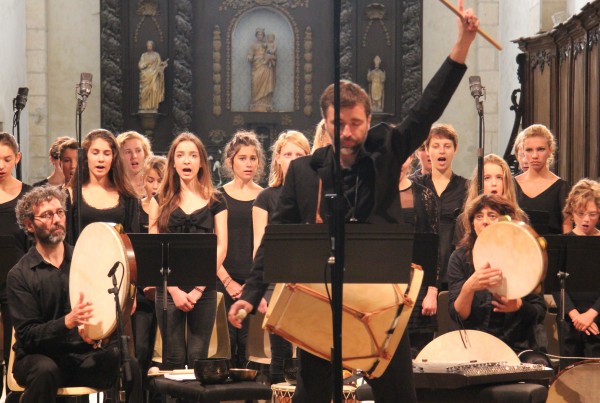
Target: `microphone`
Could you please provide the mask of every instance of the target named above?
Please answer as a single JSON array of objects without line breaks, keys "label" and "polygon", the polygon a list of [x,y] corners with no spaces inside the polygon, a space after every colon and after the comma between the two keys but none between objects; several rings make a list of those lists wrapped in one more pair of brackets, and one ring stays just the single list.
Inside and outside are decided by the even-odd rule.
[{"label": "microphone", "polygon": [[80,81],[78,90],[78,94],[82,97],[84,103],[86,101],[91,92],[92,86],[92,74],[83,72],[80,76]]},{"label": "microphone", "polygon": [[469,84],[471,95],[478,101],[480,96],[481,97],[484,95],[483,88],[481,84],[481,80],[480,76],[470,76],[469,79]]},{"label": "microphone", "polygon": [[15,99],[14,100],[14,108],[19,111],[23,110],[25,107],[27,102],[28,92],[29,91],[28,87],[21,87],[19,88],[18,89],[18,93]]},{"label": "microphone", "polygon": [[108,273],[108,277],[112,277],[115,273],[118,267],[121,263],[120,261],[116,261],[109,271]]}]

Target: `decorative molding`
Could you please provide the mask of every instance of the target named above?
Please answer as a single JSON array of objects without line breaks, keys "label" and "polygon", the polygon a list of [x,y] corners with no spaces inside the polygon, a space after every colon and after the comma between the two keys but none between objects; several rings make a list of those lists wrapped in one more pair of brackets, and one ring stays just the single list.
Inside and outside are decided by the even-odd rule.
[{"label": "decorative molding", "polygon": [[156,21],[156,16],[160,15],[158,0],[138,0],[138,7],[136,13],[141,16],[141,18],[136,27],[134,35],[134,41],[137,43],[139,39],[139,31],[146,18],[150,18],[154,23],[159,35],[159,41],[164,43],[164,36],[159,24],[157,20]]},{"label": "decorative molding", "polygon": [[308,25],[305,30],[304,39],[304,109],[304,113],[307,117],[312,115],[313,89],[312,83],[313,71],[313,49],[312,28]]},{"label": "decorative molding", "polygon": [[573,58],[576,59],[578,55],[583,53],[586,49],[586,40],[587,39],[583,38],[578,41],[573,43],[572,51],[573,53]]},{"label": "decorative molding", "polygon": [[222,46],[220,25],[215,25],[213,32],[213,114],[219,117],[222,113],[222,105],[221,107],[222,99],[222,75],[221,52]]},{"label": "decorative molding", "polygon": [[399,108],[400,119],[408,115],[408,112],[421,96],[422,88],[422,2],[403,1],[397,3],[400,8],[399,12],[401,24],[398,25],[399,32],[397,34],[398,42],[395,46],[400,50],[400,56],[399,63],[401,64],[402,72],[401,76],[397,78],[402,84],[396,87],[402,89],[398,98]]},{"label": "decorative molding", "polygon": [[341,29],[340,36],[340,75],[342,79],[353,80],[353,46],[352,46],[354,39],[351,27],[352,27],[352,23],[353,9],[351,0],[342,0],[340,22]]},{"label": "decorative molding", "polygon": [[[550,59],[549,52],[544,50],[545,51],[540,51],[536,53],[533,58],[533,62],[541,65],[541,71],[543,72],[546,63],[550,66],[549,57]],[[559,63],[562,63],[566,60],[572,55],[572,48],[571,44],[570,44],[558,49]],[[535,65],[532,67],[534,68],[537,66]]]},{"label": "decorative molding", "polygon": [[383,20],[386,19],[386,13],[385,6],[380,3],[372,3],[366,6],[365,12],[365,16],[369,21],[366,27],[362,36],[362,47],[367,47],[367,37],[371,27],[374,22],[378,21],[383,30],[385,34],[386,40],[386,45],[390,48],[392,44],[391,41],[391,37],[389,32]]},{"label": "decorative molding", "polygon": [[589,32],[588,33],[588,50],[592,50],[594,46],[600,42],[600,27],[597,27],[597,28]]},{"label": "decorative molding", "polygon": [[282,115],[281,116],[281,125],[285,127],[289,127],[293,126],[293,119],[291,115],[289,114],[284,114]]},{"label": "decorative molding", "polygon": [[[532,70],[536,69],[539,65],[542,73],[544,70],[546,65],[550,66],[551,62],[551,54],[546,50],[541,50],[535,53],[530,53],[530,65]],[[571,50],[571,46],[569,45],[559,51],[559,60],[561,63],[564,59],[569,57]]]},{"label": "decorative molding", "polygon": [[241,127],[245,125],[245,120],[243,115],[235,115],[233,116],[232,125],[235,127]]},{"label": "decorative molding", "polygon": [[121,33],[121,19],[120,15],[121,3],[119,0],[102,0],[100,13],[101,37],[101,126],[115,133],[121,132],[124,126],[123,107],[123,94],[122,57],[121,46],[122,42]]},{"label": "decorative molding", "polygon": [[218,129],[213,129],[208,132],[208,136],[212,143],[216,145],[218,145],[222,144],[227,136],[224,130]]},{"label": "decorative molding", "polygon": [[268,6],[287,7],[291,8],[304,7],[309,8],[309,0],[223,0],[221,6],[219,7],[220,11],[226,11],[230,9],[236,10],[241,9],[251,8],[255,6]]},{"label": "decorative molding", "polygon": [[[275,4],[277,1],[269,1],[271,7],[286,16],[293,29],[294,37],[294,109],[299,111],[300,107],[299,97],[300,77],[300,42],[298,25],[289,11]],[[247,0],[248,5],[237,12],[230,22],[226,34],[226,58],[227,88],[227,110],[231,110],[232,74],[231,58],[232,48],[232,33],[240,18],[243,14],[258,4],[259,0],[253,1]]]},{"label": "decorative molding", "polygon": [[174,18],[175,29],[173,45],[174,62],[173,99],[174,134],[189,130],[192,123],[192,42],[193,30],[192,25],[193,9],[191,0],[174,0],[175,13]]}]

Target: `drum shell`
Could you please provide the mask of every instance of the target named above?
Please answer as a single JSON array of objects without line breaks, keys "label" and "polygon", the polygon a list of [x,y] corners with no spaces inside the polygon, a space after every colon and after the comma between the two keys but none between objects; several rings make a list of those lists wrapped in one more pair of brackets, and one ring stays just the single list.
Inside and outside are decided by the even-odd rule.
[{"label": "drum shell", "polygon": [[[342,361],[345,368],[356,370],[361,369],[373,377],[381,376],[387,367],[403,335],[421,284],[423,273],[420,268],[414,268],[409,288],[406,284],[345,284],[342,315],[343,329]],[[331,307],[324,284],[295,284],[287,283],[276,285],[263,326],[314,355],[330,360],[330,350],[332,339]],[[404,303],[399,316],[398,308]],[[393,330],[390,337],[389,330]]]},{"label": "drum shell", "polygon": [[93,303],[93,313],[92,324],[84,327],[86,333],[92,340],[100,340],[108,338],[116,329],[117,323],[114,296],[107,291],[113,287],[112,278],[108,278],[108,272],[117,261],[121,263],[115,272],[120,290],[119,297],[122,315],[125,326],[129,320],[133,306],[135,295],[135,283],[137,279],[137,271],[134,253],[130,240],[126,234],[119,234],[113,226],[107,223],[96,222],[86,226],[80,235],[74,248],[69,277],[69,288],[70,300],[72,307],[78,302],[80,293],[84,294],[85,300]]}]

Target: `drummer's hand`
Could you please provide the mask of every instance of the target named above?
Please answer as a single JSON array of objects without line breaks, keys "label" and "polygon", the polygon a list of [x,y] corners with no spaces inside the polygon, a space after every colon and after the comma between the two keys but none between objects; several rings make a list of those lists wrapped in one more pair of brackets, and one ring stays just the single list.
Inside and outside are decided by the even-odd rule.
[{"label": "drummer's hand", "polygon": [[185,312],[188,312],[192,310],[194,306],[194,301],[191,301],[187,293],[176,287],[168,289],[170,293],[174,303],[177,308]]},{"label": "drummer's hand", "polygon": [[[248,302],[244,300],[239,300],[232,304],[228,314],[228,319],[232,326],[237,327],[235,328],[241,329],[243,320],[244,320],[245,316],[249,314],[253,309],[253,305]],[[241,309],[245,310],[245,315],[240,313]]]},{"label": "drummer's hand", "polygon": [[521,298],[513,299],[507,299],[507,298],[494,293],[493,295],[494,299],[491,304],[494,306],[493,312],[501,312],[506,313],[515,312],[519,310],[522,306],[523,302]]},{"label": "drummer's hand", "polygon": [[257,309],[259,313],[266,314],[268,306],[268,304],[265,298],[262,298],[260,303]]},{"label": "drummer's hand", "polygon": [[151,301],[155,301],[156,291],[156,287],[152,286],[150,287],[145,287],[143,290],[143,292],[146,298]]},{"label": "drummer's hand", "polygon": [[578,331],[584,331],[588,329],[595,319],[598,314],[595,310],[590,308],[585,312],[575,316],[573,319],[573,324]]},{"label": "drummer's hand", "polygon": [[84,341],[89,344],[94,345],[94,348],[97,348],[98,344],[95,341],[88,337],[83,326],[79,326],[78,331],[79,334],[83,341]]},{"label": "drummer's hand", "polygon": [[438,291],[436,287],[428,287],[428,290],[422,304],[422,316],[431,316],[436,315],[437,311],[437,297]]},{"label": "drummer's hand", "polygon": [[79,300],[72,309],[70,313],[65,316],[65,326],[69,329],[82,325],[88,325],[90,324],[89,320],[93,317],[93,307],[91,302],[84,301],[84,293],[81,291]]},{"label": "drummer's hand", "polygon": [[476,271],[471,275],[467,281],[469,284],[471,291],[475,292],[494,287],[501,284],[502,280],[502,270],[495,268],[491,268],[489,263],[486,263],[481,269]]},{"label": "drummer's hand", "polygon": [[243,288],[239,283],[232,279],[231,280],[225,288],[232,299],[236,300],[240,297],[243,290]]}]

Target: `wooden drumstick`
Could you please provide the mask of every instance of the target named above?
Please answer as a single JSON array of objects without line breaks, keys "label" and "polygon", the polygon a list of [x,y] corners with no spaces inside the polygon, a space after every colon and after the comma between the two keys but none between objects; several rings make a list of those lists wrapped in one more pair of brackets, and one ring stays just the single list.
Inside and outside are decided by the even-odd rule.
[{"label": "wooden drumstick", "polygon": [[236,317],[237,318],[241,320],[244,320],[247,316],[247,312],[246,310],[242,308],[237,312]]},{"label": "wooden drumstick", "polygon": [[[503,49],[501,45],[497,42],[485,31],[481,28],[478,28],[477,31],[485,39],[496,48],[499,50]],[[441,4],[442,3],[447,7],[455,14],[460,18],[464,18],[464,15],[454,6],[446,0],[440,0]]]}]

